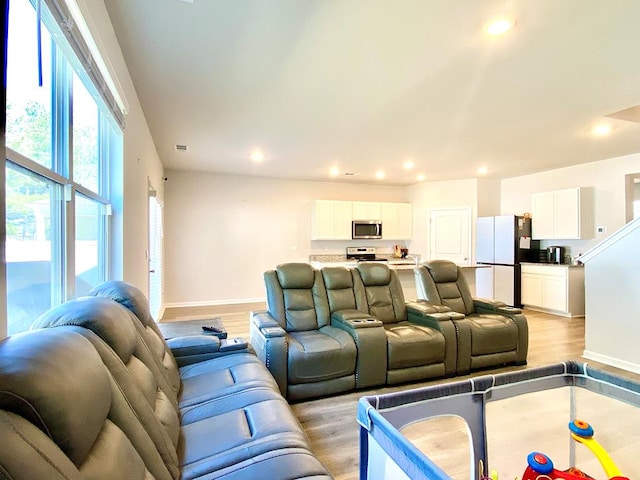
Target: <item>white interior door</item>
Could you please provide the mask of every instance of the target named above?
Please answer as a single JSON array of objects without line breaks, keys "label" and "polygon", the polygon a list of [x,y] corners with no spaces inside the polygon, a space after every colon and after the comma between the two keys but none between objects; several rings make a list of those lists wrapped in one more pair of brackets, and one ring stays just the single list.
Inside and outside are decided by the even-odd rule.
[{"label": "white interior door", "polygon": [[470,264],[471,254],[470,255],[471,235],[471,230],[470,226],[471,216],[471,207],[447,209],[434,209],[430,211],[430,259],[444,259],[452,261],[460,265],[466,265]]},{"label": "white interior door", "polygon": [[149,195],[149,246],[148,253],[149,275],[148,279],[149,283],[149,295],[150,311],[154,319],[158,322],[162,305],[163,273],[163,210],[162,205],[154,195]]}]

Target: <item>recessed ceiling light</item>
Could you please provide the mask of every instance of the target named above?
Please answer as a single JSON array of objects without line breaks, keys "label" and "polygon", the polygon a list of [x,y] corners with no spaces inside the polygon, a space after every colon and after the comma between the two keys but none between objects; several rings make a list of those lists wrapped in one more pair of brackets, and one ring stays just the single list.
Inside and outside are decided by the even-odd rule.
[{"label": "recessed ceiling light", "polygon": [[602,124],[596,125],[592,130],[593,135],[598,136],[605,136],[610,134],[611,132],[611,125],[604,123]]},{"label": "recessed ceiling light", "polygon": [[376,172],[375,177],[380,180],[385,178],[385,172],[381,170],[380,170]]},{"label": "recessed ceiling light", "polygon": [[407,170],[411,170],[415,165],[414,161],[411,159],[406,159],[403,164],[403,168]]},{"label": "recessed ceiling light", "polygon": [[338,167],[335,166],[330,169],[329,174],[331,176],[335,176],[339,175],[340,172]]},{"label": "recessed ceiling light", "polygon": [[264,153],[259,148],[255,148],[251,153],[250,156],[251,160],[255,162],[262,162],[265,158]]},{"label": "recessed ceiling light", "polygon": [[480,175],[484,175],[488,173],[488,168],[483,166],[483,167],[478,168],[477,173]]},{"label": "recessed ceiling light", "polygon": [[510,30],[514,26],[515,22],[513,20],[502,18],[490,22],[486,24],[484,29],[487,34],[494,36],[498,36],[503,34]]},{"label": "recessed ceiling light", "polygon": [[420,174],[416,176],[416,180],[417,180],[421,182],[425,180],[426,176],[424,174]]}]

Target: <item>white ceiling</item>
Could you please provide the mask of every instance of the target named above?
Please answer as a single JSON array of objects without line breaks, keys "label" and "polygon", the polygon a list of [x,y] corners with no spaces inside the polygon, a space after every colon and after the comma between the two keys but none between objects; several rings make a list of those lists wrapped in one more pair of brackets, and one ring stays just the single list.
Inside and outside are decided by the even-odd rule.
[{"label": "white ceiling", "polygon": [[[503,178],[640,152],[640,115],[630,116],[633,121],[604,117],[640,104],[640,0],[193,0],[105,0],[164,168],[327,181],[330,167],[358,174],[337,180],[375,183],[374,174],[380,168],[386,172],[385,185],[414,184],[417,173],[424,173],[429,181],[475,177],[479,166],[487,166],[489,177]],[[505,15],[516,19],[514,30],[499,38],[489,38],[481,28],[492,18]],[[609,137],[597,138],[590,133],[595,123],[607,120],[613,129]],[[250,161],[249,153],[259,146],[267,157],[259,165]],[[401,167],[407,157],[417,164],[410,172]],[[187,152],[176,151],[175,144],[188,145]]]}]

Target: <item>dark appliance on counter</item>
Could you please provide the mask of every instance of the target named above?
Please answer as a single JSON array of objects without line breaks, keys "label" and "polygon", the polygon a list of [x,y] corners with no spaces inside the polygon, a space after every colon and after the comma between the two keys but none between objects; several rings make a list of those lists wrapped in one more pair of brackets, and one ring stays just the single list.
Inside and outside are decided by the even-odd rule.
[{"label": "dark appliance on counter", "polygon": [[476,242],[476,263],[487,267],[476,269],[476,296],[484,298],[499,300],[511,306],[521,307],[520,262],[536,262],[536,254],[540,248],[539,241],[531,239],[531,219],[514,215],[501,215],[503,216],[477,217]]},{"label": "dark appliance on counter", "polygon": [[352,239],[382,239],[382,222],[378,220],[352,220]]},{"label": "dark appliance on counter", "polygon": [[346,260],[369,261],[389,261],[385,258],[376,257],[375,251],[375,247],[346,247]]},{"label": "dark appliance on counter", "polygon": [[547,260],[546,258],[547,263],[558,264],[564,263],[564,253],[565,249],[561,246],[549,246],[547,249]]}]

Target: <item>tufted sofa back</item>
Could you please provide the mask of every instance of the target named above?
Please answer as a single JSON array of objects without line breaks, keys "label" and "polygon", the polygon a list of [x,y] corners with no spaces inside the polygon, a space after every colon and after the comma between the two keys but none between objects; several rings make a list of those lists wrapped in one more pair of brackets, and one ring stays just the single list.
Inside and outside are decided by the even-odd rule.
[{"label": "tufted sofa back", "polygon": [[[366,299],[362,285],[359,276],[355,270],[344,267],[323,267],[321,272],[326,290],[330,312],[358,309],[358,305],[362,306],[366,303]],[[365,307],[364,312],[369,313]]]},{"label": "tufted sofa back", "polygon": [[267,296],[267,304],[269,312],[282,328],[289,332],[316,330],[330,324],[329,308],[324,283],[320,272],[307,263],[285,263],[277,266],[275,270],[266,271],[264,277]]},{"label": "tufted sofa back", "polygon": [[150,313],[147,300],[144,295],[136,286],[120,281],[111,281],[100,284],[91,291],[89,295],[111,299],[129,310],[140,321],[135,323],[136,328],[156,361],[162,366],[164,371],[163,375],[173,388],[176,396],[180,388],[180,375],[176,361],[156,323]]},{"label": "tufted sofa back", "polygon": [[162,374],[149,350],[136,330],[137,321],[131,312],[119,304],[102,297],[82,297],[67,302],[46,312],[36,320],[31,328],[70,328],[84,336],[91,342],[153,441],[161,456],[174,477],[179,475],[177,449],[180,431],[180,422],[175,393]]},{"label": "tufted sofa back", "polygon": [[414,269],[419,298],[423,298],[434,304],[444,305],[456,312],[468,315],[474,313],[475,309],[472,297],[467,283],[463,276],[460,268],[453,262],[446,260],[432,260],[419,266]]},{"label": "tufted sofa back", "polygon": [[[362,284],[369,313],[384,323],[396,323],[407,319],[407,312],[403,292],[398,278],[396,272],[392,270],[385,263],[369,262],[358,263],[355,269]],[[366,311],[367,307],[363,305],[359,307]]]},{"label": "tufted sofa back", "polygon": [[0,342],[0,437],[3,447],[0,451],[0,462],[5,478],[81,479],[122,478],[137,480],[159,479],[169,480],[177,477],[170,473],[151,439],[89,340],[67,327],[57,329],[36,330],[9,337]]}]

